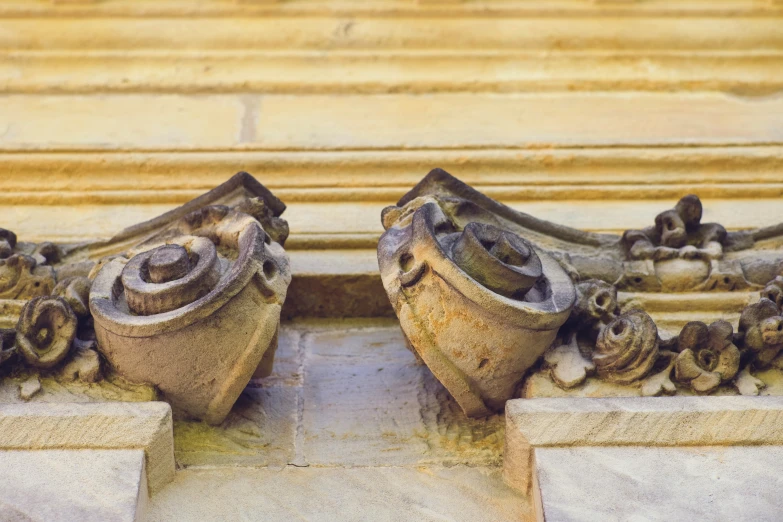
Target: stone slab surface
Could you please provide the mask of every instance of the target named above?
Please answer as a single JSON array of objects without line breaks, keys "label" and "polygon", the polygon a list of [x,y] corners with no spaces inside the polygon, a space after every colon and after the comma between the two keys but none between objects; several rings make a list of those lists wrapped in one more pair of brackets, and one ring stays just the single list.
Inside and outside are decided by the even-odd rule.
[{"label": "stone slab surface", "polygon": [[548,522],[581,521],[585,522],[698,520],[703,521],[778,521],[783,513],[783,499],[780,494],[783,482],[783,446],[757,447],[701,447],[679,448],[607,447],[544,448],[535,449],[536,466],[543,510],[542,517]]},{"label": "stone slab surface", "polygon": [[445,389],[405,346],[401,331],[394,320],[373,319],[369,320],[312,320],[289,323],[282,327],[273,373],[269,378],[251,381],[223,425],[213,426],[179,417],[175,418],[175,451],[178,464],[188,467],[232,465],[282,467],[287,465],[308,466],[403,466],[467,464],[481,466],[497,466],[501,463],[504,423],[502,415],[479,420],[467,419]]},{"label": "stone slab surface", "polygon": [[121,522],[143,520],[147,504],[147,486],[145,470],[145,455],[142,449],[129,450],[0,450],[0,520],[16,522],[40,521]]},{"label": "stone slab surface", "polygon": [[146,459],[147,482],[152,493],[158,490],[173,479],[175,468],[173,444],[171,407],[163,402],[129,403],[62,403],[0,404],[0,450],[41,450],[64,449],[75,450],[96,449],[111,450],[138,449],[144,452]]},{"label": "stone slab surface", "polygon": [[178,472],[174,482],[151,500],[149,517],[151,521],[170,521],[191,520],[208,521],[241,520],[374,521],[439,521],[454,520],[498,522],[521,520],[526,513],[519,497],[501,482],[498,469],[460,467],[449,468],[411,468],[389,467],[343,469],[339,468],[287,468],[281,471],[266,469],[187,470]]},{"label": "stone slab surface", "polygon": [[297,427],[297,414],[301,393],[301,357],[299,352],[300,332],[294,329],[286,328],[281,330],[272,374],[263,380],[253,381],[244,391],[221,426],[210,426],[205,423],[177,416],[174,423],[175,456],[181,466],[225,465],[266,466],[282,467],[294,460],[294,445]]}]

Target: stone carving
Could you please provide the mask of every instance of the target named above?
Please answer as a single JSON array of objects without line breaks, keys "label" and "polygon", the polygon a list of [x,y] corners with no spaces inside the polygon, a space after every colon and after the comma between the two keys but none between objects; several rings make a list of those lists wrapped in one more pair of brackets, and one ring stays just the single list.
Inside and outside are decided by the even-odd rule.
[{"label": "stone carving", "polygon": [[572,335],[570,340],[567,344],[557,343],[553,344],[552,348],[546,351],[544,357],[544,362],[551,370],[551,377],[556,384],[563,388],[573,388],[583,383],[588,375],[592,375],[595,371],[596,367],[589,355],[585,356],[580,348],[577,335]]},{"label": "stone carving", "polygon": [[210,423],[221,423],[271,346],[276,334],[282,305],[291,276],[287,257],[282,247],[269,237],[255,218],[224,206],[210,206],[187,215],[168,229],[130,253],[130,259],[113,259],[100,269],[90,291],[90,303],[99,349],[118,372],[131,381],[152,383],[158,387],[173,406]]},{"label": "stone carving", "polygon": [[16,347],[15,343],[16,331],[13,329],[0,329],[0,367],[2,367],[4,363],[16,354]]},{"label": "stone carving", "polygon": [[55,377],[61,384],[76,380],[92,384],[106,378],[132,389],[135,383],[156,385],[174,406],[193,416],[214,423],[221,422],[252,375],[265,376],[272,371],[281,308],[291,276],[287,257],[282,246],[288,235],[288,224],[280,217],[286,206],[247,173],[239,173],[214,190],[157,218],[122,231],[110,240],[64,247],[50,243],[20,243],[13,232],[0,228],[0,299],[26,300],[15,329],[0,330],[0,364],[4,373],[20,380],[20,396],[26,400],[40,392],[43,378]]},{"label": "stone carving", "polygon": [[[595,309],[594,297],[599,287],[593,280],[578,284],[577,301],[571,316],[561,331],[560,338],[572,337],[570,343],[556,342],[544,355],[544,364],[549,370],[552,381],[565,390],[581,386],[592,374],[604,381],[637,387],[644,396],[678,392],[676,383],[700,394],[710,394],[723,385],[731,385],[742,395],[756,395],[766,384],[754,376],[751,371],[769,369],[783,350],[783,315],[777,305],[765,296],[780,282],[779,278],[770,282],[761,293],[760,300],[743,308],[737,333],[729,322],[722,320],[707,324],[697,321],[688,322],[677,336],[666,340],[665,348],[676,349],[677,353],[661,348],[652,356],[658,346],[663,344],[656,332],[654,322],[646,313],[636,310],[619,315],[611,322],[597,327],[599,332],[594,344],[589,341],[589,334],[594,332],[591,324],[599,324],[597,318],[604,313],[585,314],[584,310]],[[610,361],[621,361],[620,354],[625,355],[633,371],[613,373],[614,367],[604,365],[602,359],[608,356]],[[593,317],[594,323],[582,320],[581,317]],[[619,327],[624,318],[628,322]],[[670,378],[674,369],[674,383]]]},{"label": "stone carving", "polygon": [[781,310],[783,310],[783,276],[777,276],[775,279],[767,283],[767,284],[761,293],[761,296],[766,298],[773,302]]},{"label": "stone carving", "polygon": [[78,319],[68,303],[63,298],[43,296],[32,299],[24,307],[16,327],[16,344],[19,352],[28,364],[37,368],[51,368],[63,360],[68,355],[77,331]]},{"label": "stone carving", "polygon": [[634,310],[617,317],[600,331],[592,357],[598,376],[605,380],[622,384],[627,384],[637,381],[649,373],[658,357],[659,349],[659,342],[657,329],[654,322],[644,311]]},{"label": "stone carving", "polygon": [[678,339],[678,345],[679,353],[676,360],[675,369],[675,374],[678,381],[687,383],[695,391],[701,393],[708,393],[716,389],[720,384],[728,382],[735,377],[739,369],[740,361],[740,352],[733,342],[733,326],[725,320],[715,322],[708,326],[702,322],[690,322],[683,327]]},{"label": "stone carving", "polygon": [[489,224],[512,232],[551,254],[575,280],[599,279],[623,291],[662,292],[760,290],[767,282],[781,274],[783,267],[783,254],[778,247],[783,243],[783,224],[753,230],[727,232],[721,225],[701,223],[701,203],[697,196],[686,196],[672,210],[661,212],[651,227],[641,230],[631,230],[621,236],[591,233],[545,221],[507,207],[484,195],[440,169],[435,169],[399,201],[397,206],[384,210],[384,223],[410,213],[426,202],[435,202],[460,231],[470,222]]},{"label": "stone carving", "polygon": [[654,226],[641,230],[627,230],[621,238],[629,258],[639,260],[648,259],[661,260],[677,258],[692,259],[720,259],[723,253],[723,244],[726,240],[727,233],[724,227],[716,223],[702,224],[702,203],[696,195],[687,195],[678,202],[674,209],[664,211],[656,216]]},{"label": "stone carving", "polygon": [[52,267],[44,265],[39,265],[34,257],[22,254],[14,254],[4,259],[0,259],[0,298],[7,299],[27,299],[39,296],[48,295],[52,290],[55,284],[55,273]]},{"label": "stone carving", "polygon": [[502,409],[529,367],[533,365],[553,341],[559,328],[567,320],[575,298],[575,290],[568,276],[554,259],[517,235],[486,223],[469,223],[461,227],[452,222],[436,201],[420,201],[416,208],[390,208],[384,214],[385,232],[379,242],[378,257],[383,283],[411,346],[455,398],[468,416],[480,417]]},{"label": "stone carving", "polygon": [[90,315],[89,306],[89,294],[92,283],[89,278],[82,276],[71,276],[60,280],[52,291],[52,295],[62,297],[70,306],[78,318],[85,318]]},{"label": "stone carving", "polygon": [[[468,414],[483,414],[487,410],[496,410],[504,395],[491,396],[481,389],[498,376],[477,371],[475,356],[465,364],[466,353],[483,350],[480,342],[465,334],[458,343],[455,331],[483,332],[489,323],[498,331],[505,331],[510,318],[534,322],[517,309],[500,310],[494,303],[511,301],[535,302],[537,285],[548,273],[538,269],[554,259],[568,278],[560,280],[562,293],[571,280],[576,302],[538,364],[528,362],[513,368],[517,379],[528,367],[535,376],[544,375],[562,389],[590,388],[583,393],[640,394],[645,396],[681,393],[731,393],[757,394],[764,383],[750,372],[783,365],[773,362],[783,349],[783,224],[749,231],[729,232],[719,223],[702,223],[703,206],[696,195],[685,196],[671,209],[660,213],[649,228],[626,231],[622,236],[589,233],[554,224],[511,209],[483,195],[443,171],[436,168],[394,206],[385,209],[381,217],[386,231],[379,244],[379,261],[385,287],[413,349],[449,389]],[[762,301],[744,307],[736,333],[728,321],[690,322],[678,332],[668,327],[662,339],[654,319],[628,296],[642,293],[715,292],[757,291]],[[476,299],[450,279],[453,274],[494,295]],[[480,397],[486,408],[465,406],[467,398]],[[525,347],[536,354],[540,345],[528,342]],[[431,252],[440,264],[433,266]],[[482,318],[472,323],[463,318]]]},{"label": "stone carving", "polygon": [[783,348],[783,318],[779,309],[774,302],[766,298],[762,298],[759,302],[748,306],[743,310],[739,323],[739,328],[743,341],[743,346],[752,356],[753,365],[757,368],[766,368],[776,358]]},{"label": "stone carving", "polygon": [[4,229],[0,227],[0,259],[4,259],[10,257],[13,253],[17,242],[17,238],[16,234],[9,230]]},{"label": "stone carving", "polygon": [[593,341],[597,339],[599,334],[607,324],[615,320],[618,314],[617,290],[614,286],[599,280],[587,280],[576,284],[576,301],[570,317],[564,327],[568,331],[580,335],[585,335]]},{"label": "stone carving", "polygon": [[[562,388],[573,388],[584,383],[587,377],[595,374],[601,379],[611,383],[626,384],[640,383],[657,366],[669,366],[669,374],[674,363],[671,352],[660,350],[661,341],[655,323],[649,315],[641,310],[631,310],[621,314],[617,312],[617,294],[615,289],[603,282],[591,280],[576,284],[577,300],[571,315],[560,332],[560,338],[570,339],[569,343],[557,342],[545,353],[544,364],[549,369],[552,380]],[[657,394],[669,390],[672,386],[667,375],[657,374],[655,382],[645,383],[643,394]]]}]

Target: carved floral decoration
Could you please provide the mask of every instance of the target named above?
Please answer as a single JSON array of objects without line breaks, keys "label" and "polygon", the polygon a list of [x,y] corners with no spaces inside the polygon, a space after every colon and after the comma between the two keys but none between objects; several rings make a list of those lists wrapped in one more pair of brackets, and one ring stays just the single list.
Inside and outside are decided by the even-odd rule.
[{"label": "carved floral decoration", "polygon": [[[609,383],[638,386],[643,396],[676,393],[677,384],[699,394],[710,394],[723,385],[733,385],[740,394],[756,395],[764,385],[752,372],[770,367],[783,350],[783,315],[780,308],[770,297],[777,299],[783,278],[777,277],[762,290],[759,302],[746,306],[741,315],[737,333],[727,321],[720,320],[709,325],[698,321],[688,322],[676,337],[661,342],[652,318],[640,309],[619,314],[597,305],[596,296],[603,295],[602,302],[616,304],[616,296],[601,282],[591,280],[576,284],[578,300],[557,342],[545,353],[544,362],[554,383],[565,389],[581,386],[591,374]],[[589,338],[595,331],[599,331],[593,343]],[[674,383],[670,377],[674,370]],[[614,317],[607,323],[606,317]]]},{"label": "carved floral decoration", "polygon": [[708,326],[702,322],[690,322],[684,326],[678,338],[678,354],[675,365],[675,373],[677,381],[686,383],[695,391],[702,393],[708,393],[716,389],[720,384],[728,382],[735,377],[739,369],[740,359],[740,352],[733,342],[733,326],[725,320],[715,322]]},{"label": "carved floral decoration", "polygon": [[34,367],[48,369],[56,365],[64,359],[70,350],[77,331],[78,319],[69,304],[63,298],[45,296],[32,299],[24,307],[16,327],[16,344],[20,354],[28,364]]},{"label": "carved floral decoration", "polygon": [[[80,380],[84,382],[94,382],[102,378],[101,363],[93,338],[88,300],[91,281],[86,275],[70,275],[58,280],[58,271],[51,265],[61,260],[62,250],[52,243],[18,243],[14,233],[0,228],[0,298],[24,300],[29,299],[23,306],[15,328],[0,330],[0,364],[13,373],[25,368],[33,372],[27,381],[20,385],[20,395],[25,401],[41,390],[37,374],[51,375],[62,381]],[[86,272],[87,266],[62,266],[59,270],[64,274]]]}]

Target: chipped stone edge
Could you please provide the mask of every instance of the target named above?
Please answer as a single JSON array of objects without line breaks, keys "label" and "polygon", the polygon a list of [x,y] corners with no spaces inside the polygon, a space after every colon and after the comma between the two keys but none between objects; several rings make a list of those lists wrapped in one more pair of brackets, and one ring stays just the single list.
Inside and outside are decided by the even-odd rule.
[{"label": "chipped stone edge", "polygon": [[547,447],[602,446],[718,446],[783,445],[783,397],[770,396],[758,397],[735,396],[693,397],[568,398],[517,399],[506,402],[506,425],[503,473],[506,483],[523,494],[530,501],[536,501],[535,449]]},{"label": "chipped stone edge", "polygon": [[0,450],[99,449],[143,449],[145,454],[146,480],[150,494],[157,492],[174,478],[175,469],[172,414],[170,406],[163,402],[130,403],[126,402],[109,403],[64,403],[0,404]]}]

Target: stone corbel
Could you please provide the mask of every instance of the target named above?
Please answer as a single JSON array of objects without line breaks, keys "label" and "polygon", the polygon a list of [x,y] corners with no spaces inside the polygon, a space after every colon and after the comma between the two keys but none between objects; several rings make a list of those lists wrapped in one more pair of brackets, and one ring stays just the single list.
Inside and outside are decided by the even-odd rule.
[{"label": "stone corbel", "polygon": [[[0,364],[56,376],[60,380],[97,381],[107,372],[129,382],[155,386],[178,411],[211,423],[221,423],[252,376],[267,376],[272,370],[281,310],[292,275],[283,245],[288,235],[288,225],[280,216],[286,206],[247,173],[239,173],[221,186],[169,213],[121,232],[111,240],[64,247],[48,244],[19,243],[11,232],[0,229],[0,298],[11,298],[22,304],[16,329],[0,331]],[[19,393],[26,399],[41,389],[34,374],[30,385]]]},{"label": "stone corbel", "polygon": [[563,268],[550,256],[514,234],[489,224],[471,223],[461,230],[457,229],[436,202],[428,200],[409,213],[398,215],[396,220],[385,219],[387,230],[379,241],[378,258],[383,282],[410,345],[451,393],[468,416],[482,417],[501,410],[506,401],[512,397],[521,377],[536,361],[553,341],[559,328],[568,317],[575,298],[574,286]]},{"label": "stone corbel", "polygon": [[[378,256],[383,282],[410,346],[452,394],[468,416],[483,416],[502,408],[529,371],[538,381],[542,375],[567,395],[595,380],[583,394],[620,396],[672,394],[708,394],[722,388],[722,393],[756,394],[765,383],[750,373],[783,365],[775,360],[783,349],[783,225],[730,233],[718,223],[701,223],[702,206],[698,196],[684,196],[674,208],[660,213],[652,226],[618,236],[585,232],[544,221],[511,209],[483,195],[443,171],[435,169],[395,205],[382,211],[385,232],[379,241]],[[647,310],[618,304],[618,289],[634,295],[691,293],[750,292],[738,323],[685,321],[680,331],[662,333]],[[529,377],[520,393],[524,396],[550,396],[548,392],[528,391]]]}]

